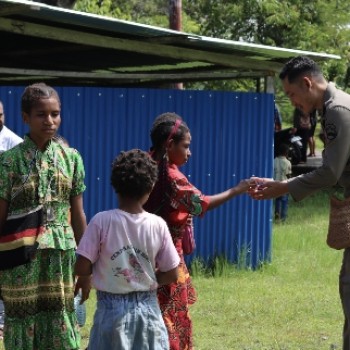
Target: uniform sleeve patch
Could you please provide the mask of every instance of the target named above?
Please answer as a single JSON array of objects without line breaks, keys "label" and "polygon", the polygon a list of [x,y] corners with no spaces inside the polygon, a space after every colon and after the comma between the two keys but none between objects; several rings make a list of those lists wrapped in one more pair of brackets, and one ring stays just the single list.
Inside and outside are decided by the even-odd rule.
[{"label": "uniform sleeve patch", "polygon": [[326,124],[325,128],[326,138],[331,141],[332,140],[334,140],[337,136],[337,129],[335,125],[333,124]]}]

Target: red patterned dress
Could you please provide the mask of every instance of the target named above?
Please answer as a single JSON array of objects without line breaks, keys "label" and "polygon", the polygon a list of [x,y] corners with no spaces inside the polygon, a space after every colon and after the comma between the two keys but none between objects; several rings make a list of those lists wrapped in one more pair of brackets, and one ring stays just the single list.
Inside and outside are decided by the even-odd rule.
[{"label": "red patterned dress", "polygon": [[181,173],[176,165],[170,164],[167,168],[167,183],[165,187],[158,181],[148,201],[145,206],[145,210],[156,213],[164,218],[168,225],[175,246],[180,256],[179,275],[177,282],[163,286],[158,289],[158,297],[163,317],[168,331],[171,350],[193,350],[192,331],[192,322],[189,315],[189,305],[193,304],[196,300],[196,293],[191,280],[184,258],[182,247],[182,237],[185,224],[190,216],[200,216],[204,214],[208,207],[209,201],[209,197],[204,195],[188,181],[185,175]]}]

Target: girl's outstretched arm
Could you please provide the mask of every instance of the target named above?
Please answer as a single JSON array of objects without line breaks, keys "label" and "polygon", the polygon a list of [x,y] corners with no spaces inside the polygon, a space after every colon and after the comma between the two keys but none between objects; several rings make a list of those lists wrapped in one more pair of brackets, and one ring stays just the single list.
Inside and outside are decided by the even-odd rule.
[{"label": "girl's outstretched arm", "polygon": [[245,193],[249,190],[250,184],[250,179],[245,179],[240,181],[237,185],[223,192],[213,195],[209,196],[210,200],[208,208],[208,210],[211,210],[218,207],[226,202],[231,199],[241,194]]}]

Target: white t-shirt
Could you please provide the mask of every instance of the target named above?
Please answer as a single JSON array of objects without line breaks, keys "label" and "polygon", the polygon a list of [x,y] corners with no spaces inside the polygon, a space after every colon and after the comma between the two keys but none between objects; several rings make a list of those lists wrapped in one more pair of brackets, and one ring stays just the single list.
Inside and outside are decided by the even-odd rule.
[{"label": "white t-shirt", "polygon": [[23,141],[24,140],[9,129],[4,125],[1,131],[0,132],[0,153],[1,153],[8,150],[12,148]]},{"label": "white t-shirt", "polygon": [[288,179],[288,176],[292,174],[292,167],[291,163],[287,158],[283,156],[279,156],[274,159],[274,179],[278,181],[284,181]]},{"label": "white t-shirt", "polygon": [[174,245],[166,223],[161,217],[147,212],[132,214],[117,209],[97,213],[91,220],[78,246],[77,253],[90,260],[93,265],[92,285],[98,290],[119,294],[123,294],[138,291],[148,291],[157,289],[158,285],[156,280],[155,271],[156,266],[163,272],[169,271],[179,265],[180,259]]}]

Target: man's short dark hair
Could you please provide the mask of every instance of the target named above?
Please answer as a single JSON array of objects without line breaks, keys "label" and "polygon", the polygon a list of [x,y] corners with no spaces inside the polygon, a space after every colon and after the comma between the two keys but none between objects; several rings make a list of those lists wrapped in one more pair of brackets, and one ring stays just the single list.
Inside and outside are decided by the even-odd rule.
[{"label": "man's short dark hair", "polygon": [[158,177],[158,167],[156,162],[152,159],[148,153],[138,149],[134,149],[120,153],[112,163],[111,183],[116,193],[123,197],[126,197],[138,199],[146,194],[150,193]]},{"label": "man's short dark hair", "polygon": [[279,79],[283,80],[287,78],[289,83],[293,83],[303,74],[309,74],[315,76],[322,76],[321,71],[316,62],[309,58],[305,56],[297,56],[288,61],[283,68],[279,75]]}]

